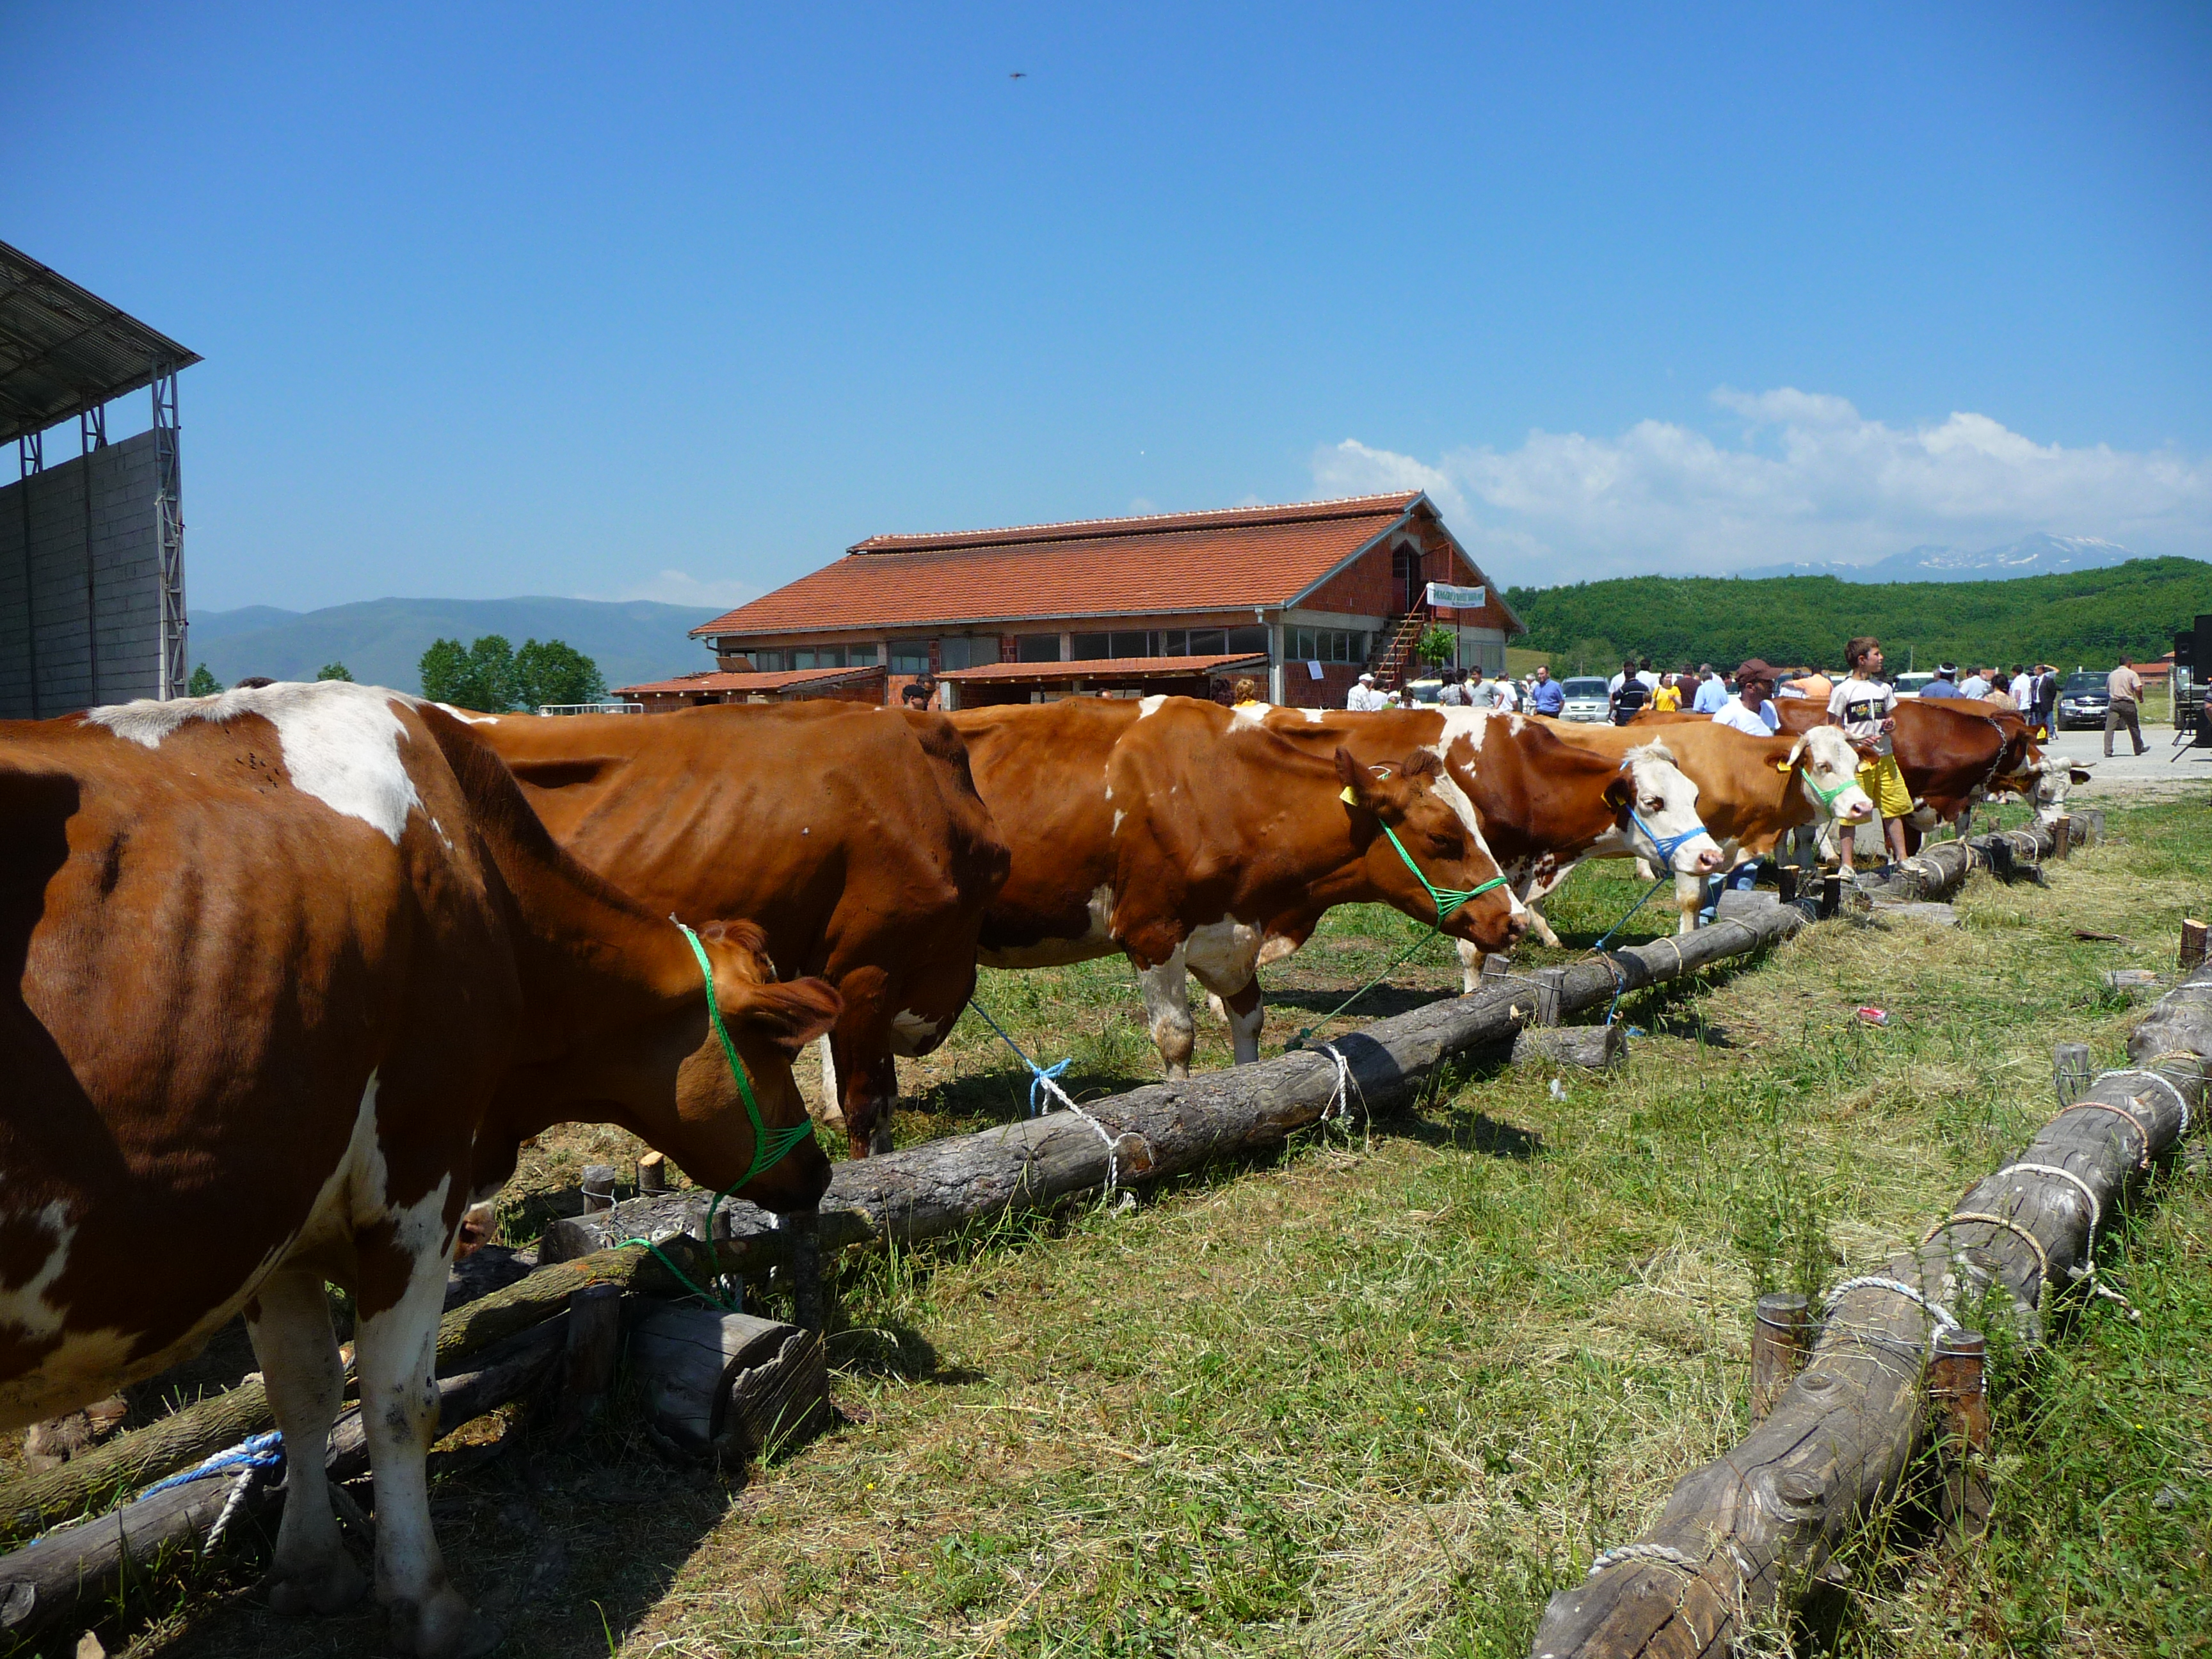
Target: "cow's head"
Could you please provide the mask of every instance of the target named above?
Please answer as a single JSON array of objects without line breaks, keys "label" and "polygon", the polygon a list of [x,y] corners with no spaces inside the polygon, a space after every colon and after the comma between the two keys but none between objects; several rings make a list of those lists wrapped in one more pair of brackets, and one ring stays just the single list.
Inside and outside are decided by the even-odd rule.
[{"label": "cow's head", "polygon": [[1841,825],[1850,826],[1869,822],[1876,814],[1874,804],[1855,778],[1860,759],[1858,751],[1838,727],[1818,726],[1798,737],[1781,769],[1797,772],[1799,787],[1815,807],[1816,818],[1830,817]]},{"label": "cow's head", "polygon": [[[1387,901],[1410,915],[1437,921],[1439,906],[1430,889],[1441,892],[1449,912],[1439,922],[1442,932],[1491,951],[1506,951],[1528,930],[1529,916],[1484,844],[1470,805],[1435,752],[1417,750],[1395,765],[1361,766],[1344,747],[1334,754],[1345,804],[1352,812],[1370,814],[1396,836],[1374,835],[1365,852],[1366,876]],[[1453,908],[1451,895],[1480,889],[1477,896]]]},{"label": "cow's head", "polygon": [[1676,875],[1678,893],[1686,891],[1687,884],[1723,866],[1724,855],[1698,816],[1698,785],[1680,770],[1674,756],[1662,743],[1654,742],[1628,750],[1618,774],[1605,787],[1603,797],[1632,854]]},{"label": "cow's head", "polygon": [[[808,1127],[808,1112],[791,1072],[800,1048],[828,1030],[843,1008],[836,988],[819,978],[776,983],[762,930],[750,921],[708,922],[696,932],[710,965],[722,1033],[707,1018],[704,975],[693,974],[697,994],[674,1022],[667,1039],[677,1052],[673,1099],[663,1094],[636,1128],[643,1139],[676,1160],[700,1185],[718,1190],[738,1182],[738,1195],[778,1213],[813,1206],[828,1186],[830,1164],[810,1133],[796,1136],[787,1153],[745,1179],[759,1156],[759,1131],[764,1129],[772,1146],[780,1134]],[[722,1031],[744,1071],[744,1086],[734,1073]]]}]

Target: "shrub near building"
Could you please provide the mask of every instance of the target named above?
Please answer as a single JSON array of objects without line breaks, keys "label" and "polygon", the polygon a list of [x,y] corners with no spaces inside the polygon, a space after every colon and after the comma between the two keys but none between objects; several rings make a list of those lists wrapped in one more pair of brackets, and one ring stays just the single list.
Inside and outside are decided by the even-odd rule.
[{"label": "shrub near building", "polygon": [[593,660],[562,640],[528,641],[517,651],[502,635],[481,636],[465,649],[457,639],[435,639],[419,660],[418,672],[424,695],[432,701],[489,713],[596,702],[605,695],[605,679]]}]

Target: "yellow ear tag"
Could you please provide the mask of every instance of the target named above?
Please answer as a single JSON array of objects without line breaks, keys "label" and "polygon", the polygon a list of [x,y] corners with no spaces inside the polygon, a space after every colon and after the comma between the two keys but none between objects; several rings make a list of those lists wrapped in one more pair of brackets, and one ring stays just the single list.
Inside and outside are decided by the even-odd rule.
[{"label": "yellow ear tag", "polygon": [[1788,774],[1792,769],[1793,762],[1785,761],[1777,763],[1777,769],[1778,773]]},{"label": "yellow ear tag", "polygon": [[1352,786],[1346,785],[1340,793],[1340,799],[1346,805],[1355,806],[1358,805],[1358,799]]}]

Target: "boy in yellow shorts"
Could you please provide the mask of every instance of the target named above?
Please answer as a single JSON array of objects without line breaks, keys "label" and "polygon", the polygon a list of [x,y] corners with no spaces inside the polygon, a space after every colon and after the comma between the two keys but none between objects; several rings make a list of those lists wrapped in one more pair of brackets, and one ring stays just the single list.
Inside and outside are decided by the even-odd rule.
[{"label": "boy in yellow shorts", "polygon": [[[1907,855],[1902,821],[1913,811],[1912,800],[1893,753],[1897,692],[1880,678],[1884,659],[1877,641],[1869,635],[1850,639],[1844,649],[1849,677],[1833,689],[1827,705],[1828,724],[1840,726],[1855,745],[1875,744],[1877,753],[1860,765],[1856,779],[1874,803],[1883,824],[1892,858],[1900,863]],[[1853,872],[1854,837],[1846,832],[1838,840],[1840,870],[1847,877]]]}]

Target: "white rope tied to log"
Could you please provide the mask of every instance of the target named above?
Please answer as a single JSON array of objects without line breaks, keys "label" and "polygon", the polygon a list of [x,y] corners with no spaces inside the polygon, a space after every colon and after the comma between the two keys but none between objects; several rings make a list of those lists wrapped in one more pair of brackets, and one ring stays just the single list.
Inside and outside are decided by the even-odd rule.
[{"label": "white rope tied to log", "polygon": [[1328,1055],[1334,1063],[1336,1079],[1331,1096],[1316,1121],[1325,1124],[1334,1120],[1348,1117],[1352,1080],[1347,1060],[1334,1043],[1313,1044],[1313,1051]]},{"label": "white rope tied to log", "polygon": [[1661,1543],[1632,1543],[1610,1548],[1595,1557],[1585,1579],[1595,1577],[1613,1566],[1629,1561],[1648,1561],[1675,1568],[1690,1577],[1698,1577],[1702,1572],[1702,1564],[1681,1551]]},{"label": "white rope tied to log", "polygon": [[1844,1297],[1851,1291],[1861,1289],[1882,1289],[1903,1297],[1922,1307],[1936,1323],[1930,1340],[1945,1330],[1957,1330],[1962,1328],[1946,1307],[1912,1286],[1899,1279],[1883,1275],[1869,1275],[1848,1279],[1833,1288],[1824,1300],[1823,1322],[1832,1317]]},{"label": "white rope tied to log", "polygon": [[2021,1172],[2053,1176],[2070,1182],[2088,1204],[2088,1224],[2085,1239],[2082,1267],[2068,1268],[2069,1276],[2076,1283],[2086,1283],[2093,1294],[2116,1302],[2133,1322],[2140,1323],[2140,1315],[2122,1293],[2104,1285],[2098,1278],[2095,1255],[2095,1234],[2101,1219],[2101,1205],[2094,1191],[2082,1177],[2062,1166],[2039,1163],[2019,1163],[2002,1167],[1991,1178]]}]

